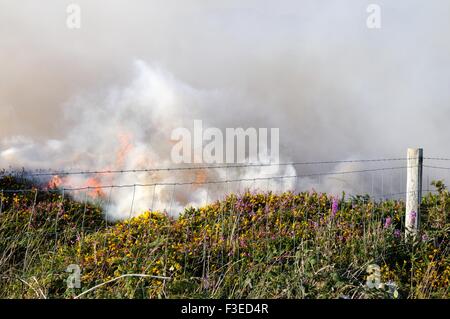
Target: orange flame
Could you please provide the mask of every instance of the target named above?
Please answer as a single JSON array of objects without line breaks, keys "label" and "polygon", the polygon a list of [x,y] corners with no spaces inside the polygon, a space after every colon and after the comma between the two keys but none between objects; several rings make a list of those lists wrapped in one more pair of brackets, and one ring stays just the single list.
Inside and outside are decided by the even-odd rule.
[{"label": "orange flame", "polygon": [[98,188],[102,185],[98,179],[91,177],[87,179],[84,186],[86,187],[93,188],[88,190],[88,195],[93,198],[104,197],[105,194],[102,188]]},{"label": "orange flame", "polygon": [[[113,182],[113,175],[108,175],[104,176],[100,179],[99,177],[87,177],[86,180],[77,185],[72,185],[71,180],[67,177],[61,177],[57,175],[54,175],[47,184],[47,189],[54,189],[65,186],[69,187],[74,186],[72,187],[88,188],[87,195],[92,198],[105,197],[105,192],[101,187],[106,181],[106,184]],[[109,165],[103,169],[106,171],[116,169],[120,169],[125,166],[128,155],[133,148],[133,135],[128,132],[119,132],[117,137],[118,139],[118,149],[116,154],[115,161],[113,165]]]},{"label": "orange flame", "polygon": [[207,178],[207,173],[205,171],[199,170],[195,175],[195,183],[197,183],[202,184],[206,182]]},{"label": "orange flame", "polygon": [[116,156],[116,167],[122,167],[125,163],[127,154],[133,149],[132,140],[132,134],[127,132],[119,132],[118,135],[119,149]]},{"label": "orange flame", "polygon": [[47,184],[47,188],[50,189],[55,189],[59,187],[63,184],[63,180],[57,175],[54,175],[51,179]]}]

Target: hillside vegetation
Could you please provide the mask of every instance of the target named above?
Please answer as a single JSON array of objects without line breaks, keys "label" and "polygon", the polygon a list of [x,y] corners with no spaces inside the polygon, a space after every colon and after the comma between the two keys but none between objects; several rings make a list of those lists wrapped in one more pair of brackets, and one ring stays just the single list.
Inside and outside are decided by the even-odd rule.
[{"label": "hillside vegetation", "polygon": [[[450,194],[441,182],[435,182],[436,192],[423,198],[421,220],[421,232],[415,240],[405,240],[403,226],[405,207],[404,202],[395,200],[375,201],[366,196],[336,198],[312,191],[293,194],[288,192],[282,194],[246,192],[238,195],[232,194],[221,200],[200,208],[187,208],[176,219],[161,212],[146,212],[135,218],[112,224],[105,221],[100,204],[85,204],[56,192],[39,191],[1,193],[0,233],[0,298],[290,298],[449,298],[450,263],[449,248],[449,229]],[[33,183],[5,175],[0,180],[0,189],[33,188]],[[81,288],[69,288],[66,282],[71,273],[66,272],[68,265],[79,265],[81,272]],[[378,266],[380,277],[377,282]]]}]

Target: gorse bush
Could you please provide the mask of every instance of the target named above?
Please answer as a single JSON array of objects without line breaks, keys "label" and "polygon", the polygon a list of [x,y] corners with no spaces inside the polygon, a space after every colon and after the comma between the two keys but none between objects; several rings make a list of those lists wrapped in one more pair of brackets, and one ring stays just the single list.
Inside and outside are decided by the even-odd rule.
[{"label": "gorse bush", "polygon": [[[367,196],[345,197],[337,198],[316,192],[286,193],[279,194],[246,192],[239,195],[232,194],[224,199],[200,208],[187,208],[176,218],[160,212],[146,212],[137,217],[112,224],[106,223],[100,205],[79,202],[60,193],[36,192],[1,194],[2,208],[0,218],[0,297],[7,298],[175,298],[449,298],[450,261],[449,256],[449,220],[450,196],[442,182],[433,182],[438,192],[428,194],[423,200],[421,211],[421,233],[414,239],[405,240],[403,225],[405,206],[403,202],[393,200],[375,201]],[[80,265],[81,273],[81,288],[69,288],[66,281],[70,274],[65,271],[70,264]],[[8,175],[0,180],[2,189],[12,189],[16,180]]]}]

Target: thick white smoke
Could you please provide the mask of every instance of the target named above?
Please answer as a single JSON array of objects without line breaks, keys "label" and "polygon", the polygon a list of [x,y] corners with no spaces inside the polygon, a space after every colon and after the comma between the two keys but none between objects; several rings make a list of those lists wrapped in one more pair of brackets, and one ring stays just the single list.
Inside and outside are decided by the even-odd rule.
[{"label": "thick white smoke", "polygon": [[[55,170],[79,171],[137,170],[141,169],[175,167],[170,153],[174,143],[171,139],[172,130],[178,127],[189,127],[201,112],[215,103],[222,95],[211,92],[197,90],[178,81],[166,72],[155,66],[150,66],[141,61],[135,61],[135,79],[127,86],[114,88],[108,91],[105,96],[95,97],[79,97],[66,105],[67,115],[74,123],[63,140],[50,140],[42,143],[27,139],[6,139],[3,143],[3,150],[0,154],[0,164],[4,166],[13,164],[15,168],[39,169],[48,168]],[[260,189],[266,184],[256,180],[252,185],[222,184],[203,185],[198,183],[213,181],[260,178],[262,176],[274,176],[295,175],[295,170],[289,166],[264,166],[241,169],[216,169],[185,171],[149,172],[132,172],[120,174],[89,174],[58,176],[51,182],[68,189],[92,187],[86,190],[71,192],[82,199],[86,194],[89,199],[98,195],[104,199],[110,218],[117,219],[133,216],[149,209],[165,210],[172,214],[177,214],[187,205],[200,205],[217,198],[227,192],[243,190],[247,188]],[[271,186],[271,190],[292,189],[293,179],[289,182],[274,181]],[[131,186],[122,188],[95,188],[110,185]],[[196,182],[192,185],[163,185],[168,184]],[[163,184],[154,186],[141,186],[153,184]],[[257,161],[249,159],[253,164]]]},{"label": "thick white smoke", "polygon": [[[223,2],[152,0],[128,2],[80,0],[82,26],[78,31],[66,28],[66,7],[73,1],[49,0],[44,4],[34,1],[0,0],[0,163],[1,167],[50,168],[63,170],[156,167],[171,166],[169,137],[173,127],[191,127],[193,119],[201,119],[206,126],[222,128],[231,127],[280,127],[280,161],[341,160],[355,158],[405,157],[407,147],[423,146],[426,156],[450,156],[447,147],[449,137],[450,93],[448,89],[450,69],[450,2],[443,0],[425,2],[419,0],[377,1],[381,8],[382,28],[374,31],[366,27],[368,0],[330,1],[305,0],[265,1],[229,1]],[[252,170],[211,170],[208,177],[196,172],[116,175],[103,175],[100,181],[90,180],[88,176],[73,177],[68,183],[82,186],[86,183],[123,184],[183,181],[229,178],[252,178],[256,176],[306,174],[313,172],[364,169],[368,166],[347,163],[339,165],[256,168]],[[113,190],[110,212],[118,218],[152,207],[176,211],[184,204],[203,202],[225,192],[217,186],[203,187],[156,188],[154,201],[152,188],[136,189],[134,204],[131,208],[133,192]],[[302,189],[315,188],[320,191],[386,193],[402,191],[400,175],[393,177],[386,172],[386,176],[375,174],[301,178],[296,186]],[[286,179],[283,183],[256,182],[258,189],[288,189],[293,180]],[[228,187],[241,190],[254,184],[250,182],[232,183]],[[401,166],[405,163],[387,163],[391,166]],[[179,195],[171,201],[173,192]]]}]

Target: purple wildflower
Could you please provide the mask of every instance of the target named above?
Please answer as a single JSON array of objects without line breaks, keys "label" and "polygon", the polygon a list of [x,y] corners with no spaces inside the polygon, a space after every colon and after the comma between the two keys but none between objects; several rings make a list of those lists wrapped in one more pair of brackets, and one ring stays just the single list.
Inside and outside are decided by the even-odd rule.
[{"label": "purple wildflower", "polygon": [[333,198],[332,203],[332,208],[331,217],[334,218],[338,210],[338,203],[339,203],[337,199],[335,198]]},{"label": "purple wildflower", "polygon": [[385,221],[384,228],[386,229],[390,227],[392,223],[392,219],[391,217],[387,217]]},{"label": "purple wildflower", "polygon": [[401,231],[399,229],[395,229],[394,233],[394,237],[396,238],[400,238],[401,236]]}]

